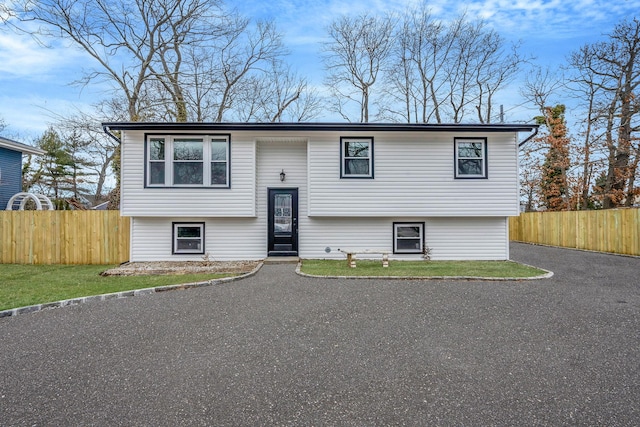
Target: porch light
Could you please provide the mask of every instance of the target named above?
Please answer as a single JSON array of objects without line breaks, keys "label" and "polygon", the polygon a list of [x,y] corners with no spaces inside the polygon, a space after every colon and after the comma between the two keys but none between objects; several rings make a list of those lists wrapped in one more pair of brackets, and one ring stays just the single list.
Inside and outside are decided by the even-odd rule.
[{"label": "porch light", "polygon": [[283,169],[282,170],[280,174],[280,181],[282,182],[286,181],[285,180],[286,175]]}]

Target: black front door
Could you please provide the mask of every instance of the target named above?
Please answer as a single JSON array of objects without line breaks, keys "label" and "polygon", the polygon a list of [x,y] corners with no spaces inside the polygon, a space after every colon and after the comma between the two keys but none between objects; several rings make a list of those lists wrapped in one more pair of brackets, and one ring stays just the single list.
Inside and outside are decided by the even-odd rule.
[{"label": "black front door", "polygon": [[297,256],[298,254],[298,189],[283,189],[276,188],[268,190],[268,256]]}]

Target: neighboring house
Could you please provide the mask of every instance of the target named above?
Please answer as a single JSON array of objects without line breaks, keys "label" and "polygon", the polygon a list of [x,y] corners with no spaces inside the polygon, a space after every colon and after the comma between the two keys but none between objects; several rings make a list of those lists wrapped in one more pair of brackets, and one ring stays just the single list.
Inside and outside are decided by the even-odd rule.
[{"label": "neighboring house", "polygon": [[1,137],[0,138],[0,210],[6,209],[7,203],[12,196],[22,191],[22,158],[23,154],[41,155],[45,154],[44,150]]},{"label": "neighboring house", "polygon": [[345,258],[337,249],[388,250],[397,259],[421,259],[425,248],[430,248],[432,259],[477,260],[504,260],[509,258],[508,235],[508,217],[519,215],[518,157],[519,133],[537,131],[536,125],[502,124],[472,125],[292,123],[103,123],[106,132],[121,131],[121,215],[131,217],[131,261],[180,260],[230,260],[259,259],[275,255],[297,255],[303,258]]},{"label": "neighboring house", "polygon": [[91,207],[91,210],[107,210],[109,202],[107,201]]}]

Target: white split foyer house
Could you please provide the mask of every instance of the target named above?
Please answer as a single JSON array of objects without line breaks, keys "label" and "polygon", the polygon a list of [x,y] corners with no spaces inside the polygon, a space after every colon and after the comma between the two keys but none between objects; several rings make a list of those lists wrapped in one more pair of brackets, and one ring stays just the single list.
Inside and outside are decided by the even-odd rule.
[{"label": "white split foyer house", "polygon": [[508,217],[519,215],[518,149],[537,132],[537,125],[509,124],[478,124],[464,125],[353,123],[163,123],[119,122],[102,124],[108,134],[118,131],[121,144],[121,215],[131,217],[131,261],[252,260],[281,255],[309,258],[345,259],[340,250],[387,250],[393,259],[422,259],[426,248],[434,260],[509,260]]}]

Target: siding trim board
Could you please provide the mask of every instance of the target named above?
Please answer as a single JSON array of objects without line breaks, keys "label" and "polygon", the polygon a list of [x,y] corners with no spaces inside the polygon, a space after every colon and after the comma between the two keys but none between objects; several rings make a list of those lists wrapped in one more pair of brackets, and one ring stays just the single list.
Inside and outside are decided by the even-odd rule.
[{"label": "siding trim board", "polygon": [[10,139],[5,138],[0,136],[0,148],[5,148],[8,150],[19,152],[25,154],[40,155],[44,155],[46,152],[40,148],[21,143]]}]

